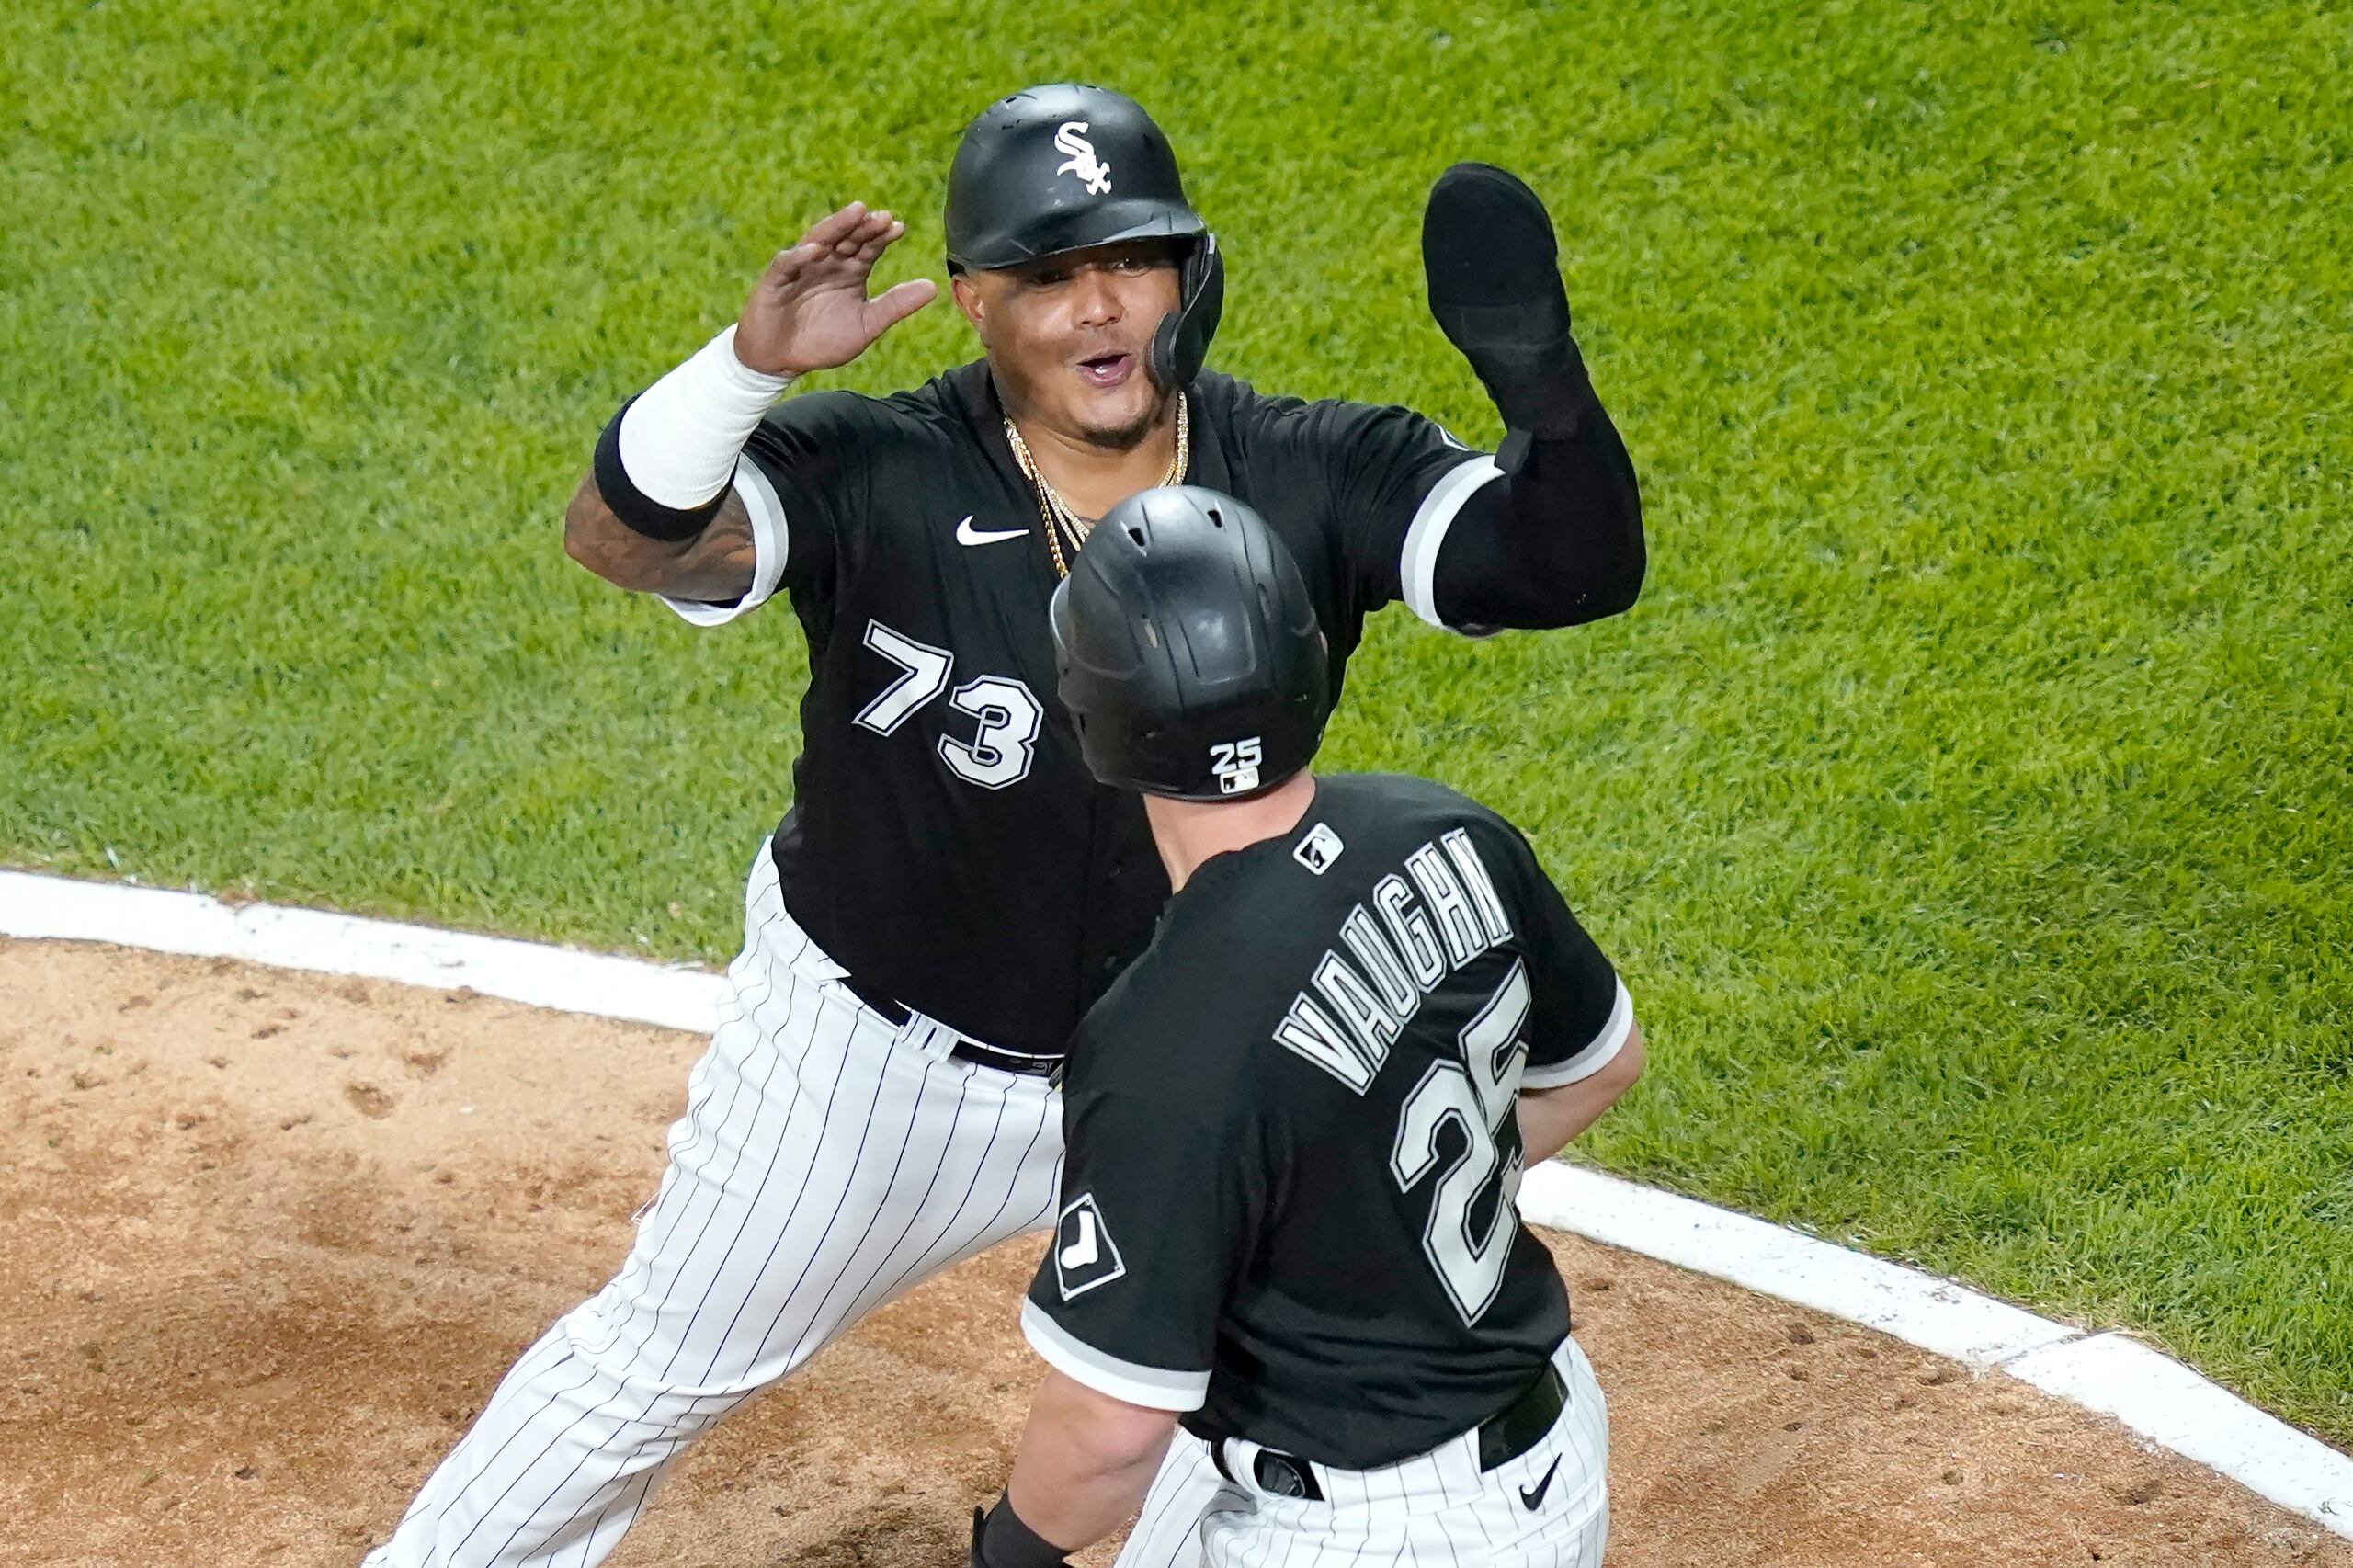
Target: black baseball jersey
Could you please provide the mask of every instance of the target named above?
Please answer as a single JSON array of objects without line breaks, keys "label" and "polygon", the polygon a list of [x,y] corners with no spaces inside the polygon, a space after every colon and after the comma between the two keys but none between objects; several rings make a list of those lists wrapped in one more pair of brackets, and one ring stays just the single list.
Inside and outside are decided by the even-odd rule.
[{"label": "black baseball jersey", "polygon": [[[1038,1055],[1060,1055],[1082,1012],[1144,944],[1168,888],[1136,800],[1093,782],[1056,696],[1047,605],[1056,583],[1032,486],[1014,463],[986,364],[976,361],[908,392],[879,400],[835,391],[787,398],[754,433],[734,483],[752,517],[760,556],[752,594],[738,607],[676,606],[691,620],[722,619],[784,588],[805,631],[811,658],[792,806],[773,840],[786,905],[797,922],[860,983],[991,1046]],[[1400,596],[1410,570],[1422,584],[1452,511],[1495,467],[1406,409],[1262,397],[1240,381],[1205,372],[1190,390],[1190,482],[1233,493],[1256,506],[1295,553],[1330,643],[1335,694],[1366,615]]]},{"label": "black baseball jersey", "polygon": [[1320,778],[1311,809],[1295,831],[1209,860],[1170,902],[1153,943],[1083,1021],[1069,1058],[1061,1221],[1023,1308],[1024,1332],[1048,1361],[1088,1386],[1130,1403],[1178,1411],[1202,1437],[1239,1436],[1316,1461],[1363,1470],[1423,1452],[1502,1410],[1536,1377],[1569,1330],[1567,1296],[1548,1252],[1517,1221],[1518,1089],[1563,1085],[1600,1070],[1631,1038],[1632,1008],[1613,971],[1546,878],[1525,839],[1504,819],[1441,785],[1399,777]]}]

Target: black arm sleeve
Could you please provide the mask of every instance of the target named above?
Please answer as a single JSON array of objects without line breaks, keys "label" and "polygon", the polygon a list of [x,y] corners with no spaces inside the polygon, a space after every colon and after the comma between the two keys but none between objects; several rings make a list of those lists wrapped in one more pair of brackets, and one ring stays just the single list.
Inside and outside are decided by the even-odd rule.
[{"label": "black arm sleeve", "polygon": [[1607,414],[1597,403],[1588,407],[1571,436],[1538,440],[1522,432],[1509,435],[1496,457],[1505,477],[1471,494],[1454,518],[1435,562],[1433,603],[1445,624],[1468,631],[1574,626],[1620,613],[1634,604],[1647,566],[1638,483],[1630,456]]}]

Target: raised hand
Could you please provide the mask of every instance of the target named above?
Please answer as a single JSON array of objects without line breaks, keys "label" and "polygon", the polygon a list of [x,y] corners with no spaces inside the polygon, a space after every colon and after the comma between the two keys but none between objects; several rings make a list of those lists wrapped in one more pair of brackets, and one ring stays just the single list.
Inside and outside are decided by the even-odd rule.
[{"label": "raised hand", "polygon": [[1493,165],[1466,162],[1450,166],[1435,183],[1426,206],[1422,239],[1430,309],[1442,331],[1469,361],[1511,429],[1563,437],[1574,430],[1592,397],[1558,267],[1555,232],[1540,199],[1518,177]]},{"label": "raised hand", "polygon": [[863,202],[853,202],[814,223],[795,245],[778,253],[756,285],[741,314],[734,343],[737,357],[748,369],[771,374],[796,374],[837,367],[855,358],[889,328],[931,301],[938,290],[928,278],[901,283],[870,299],[866,294],[870,277],[881,254],[905,233],[905,226],[886,210],[870,212]]}]

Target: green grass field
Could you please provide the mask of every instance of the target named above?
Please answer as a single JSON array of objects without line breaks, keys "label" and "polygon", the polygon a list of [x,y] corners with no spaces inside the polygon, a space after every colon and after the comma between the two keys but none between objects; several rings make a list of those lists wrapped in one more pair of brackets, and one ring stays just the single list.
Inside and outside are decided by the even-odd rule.
[{"label": "green grass field", "polygon": [[[2038,1308],[2140,1331],[2276,1412],[2353,1445],[2353,545],[2347,545],[2353,371],[2353,20],[2332,7],[1756,6],[1278,7],[1220,0],[1169,16],[1072,3],[694,8],[31,4],[0,42],[11,102],[0,120],[0,860],[711,960],[731,950],[744,864],[784,805],[803,650],[787,610],[702,634],[567,563],[557,515],[611,408],[722,325],[769,252],[836,201],[864,197],[912,220],[888,278],[937,271],[941,178],[961,119],[1011,85],[1075,74],[1127,87],[1167,125],[1234,266],[1219,364],[1272,389],[1406,402],[1485,437],[1495,418],[1423,312],[1415,238],[1426,182],[1457,156],[1511,164],[1552,200],[1584,344],[1645,479],[1654,568],[1639,608],[1597,629],[1468,645],[1387,613],[1360,659],[1327,762],[1437,775],[1520,819],[1633,985],[1655,1052],[1649,1080],[1589,1142],[1597,1163],[1956,1275]],[[889,389],[968,356],[961,324],[936,306],[832,383]]]}]

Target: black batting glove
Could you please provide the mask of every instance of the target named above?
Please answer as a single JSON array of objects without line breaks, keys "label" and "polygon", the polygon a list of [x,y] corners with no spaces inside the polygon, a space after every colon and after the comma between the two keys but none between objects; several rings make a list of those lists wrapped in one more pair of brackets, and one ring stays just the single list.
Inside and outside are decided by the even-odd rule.
[{"label": "black batting glove", "polygon": [[1537,195],[1519,178],[1494,165],[1464,162],[1447,170],[1433,186],[1425,210],[1422,243],[1430,310],[1441,330],[1471,364],[1510,429],[1541,438],[1571,436],[1594,398],[1572,331],[1569,306],[1558,270],[1556,240],[1549,216]]}]

